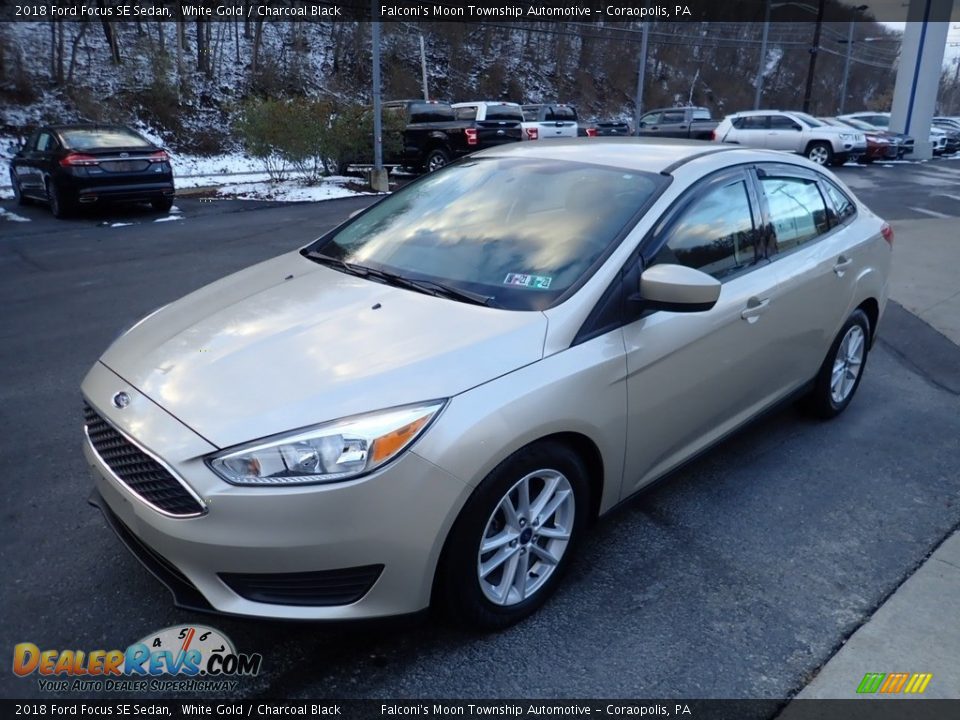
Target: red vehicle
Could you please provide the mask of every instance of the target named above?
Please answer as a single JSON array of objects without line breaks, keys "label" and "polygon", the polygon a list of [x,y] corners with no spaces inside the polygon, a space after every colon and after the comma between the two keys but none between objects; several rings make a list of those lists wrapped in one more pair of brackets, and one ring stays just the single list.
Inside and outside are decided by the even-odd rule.
[{"label": "red vehicle", "polygon": [[877,160],[887,160],[896,159],[901,156],[899,145],[896,141],[889,137],[889,133],[867,130],[860,126],[851,124],[835,117],[820,117],[819,120],[831,126],[843,128],[855,128],[864,134],[867,145],[867,151],[860,156],[860,162],[871,163]]}]

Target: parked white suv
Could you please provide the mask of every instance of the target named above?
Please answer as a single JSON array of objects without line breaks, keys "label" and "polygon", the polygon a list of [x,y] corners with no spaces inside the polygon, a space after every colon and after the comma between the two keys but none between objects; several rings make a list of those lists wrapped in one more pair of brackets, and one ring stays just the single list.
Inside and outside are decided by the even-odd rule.
[{"label": "parked white suv", "polygon": [[579,122],[576,110],[573,106],[559,103],[546,103],[544,104],[529,104],[521,106],[524,119],[523,126],[523,140],[535,140],[555,138],[577,138]]},{"label": "parked white suv", "polygon": [[866,140],[864,134],[852,128],[848,130],[830,126],[805,113],[796,112],[759,110],[736,113],[725,118],[714,132],[714,141],[798,153],[818,164],[842,165],[845,161],[855,159],[866,152]]}]

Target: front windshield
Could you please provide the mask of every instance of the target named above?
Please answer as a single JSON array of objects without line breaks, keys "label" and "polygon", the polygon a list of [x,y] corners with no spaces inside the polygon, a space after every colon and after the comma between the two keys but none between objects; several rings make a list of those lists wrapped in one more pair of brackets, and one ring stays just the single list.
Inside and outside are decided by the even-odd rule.
[{"label": "front windshield", "polygon": [[492,297],[491,306],[519,310],[547,309],[568,289],[590,273],[632,219],[668,180],[654,174],[574,162],[535,158],[477,158],[452,165],[388,197],[339,230],[319,240],[307,250],[350,263],[418,279],[439,282],[455,288]]},{"label": "front windshield", "polygon": [[812,116],[805,113],[797,112],[799,113],[793,113],[794,117],[799,119],[810,127],[820,127],[824,124]]},{"label": "front windshield", "polygon": [[871,131],[875,131],[877,128],[870,124],[854,118],[848,118],[843,121],[848,125],[852,127],[857,129]]}]

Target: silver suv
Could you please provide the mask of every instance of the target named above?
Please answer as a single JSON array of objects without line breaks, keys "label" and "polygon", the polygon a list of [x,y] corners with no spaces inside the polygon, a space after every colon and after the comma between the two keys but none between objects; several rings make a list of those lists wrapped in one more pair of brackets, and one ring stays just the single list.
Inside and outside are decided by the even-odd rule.
[{"label": "silver suv", "polygon": [[714,141],[798,153],[820,165],[842,165],[847,161],[856,159],[867,151],[865,135],[854,129],[846,130],[830,126],[805,113],[781,111],[748,111],[733,114],[725,118],[714,132]]}]

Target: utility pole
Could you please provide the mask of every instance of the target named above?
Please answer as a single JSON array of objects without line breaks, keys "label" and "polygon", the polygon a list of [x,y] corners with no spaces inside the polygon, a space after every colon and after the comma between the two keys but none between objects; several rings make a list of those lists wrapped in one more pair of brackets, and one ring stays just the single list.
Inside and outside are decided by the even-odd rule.
[{"label": "utility pole", "polygon": [[813,41],[810,50],[810,58],[808,68],[802,109],[804,113],[809,113],[812,96],[814,77],[817,57],[819,50],[823,18],[825,9],[825,0],[819,0],[817,10],[816,20]]},{"label": "utility pole", "polygon": [[[855,19],[852,17],[849,23],[848,35],[846,43],[846,49],[844,69],[839,102],[838,107],[838,114],[843,114],[847,92],[849,73],[854,42]],[[852,9],[857,12],[861,12],[869,8],[867,5],[861,5]]]},{"label": "utility pole", "polygon": [[377,0],[371,0],[373,19],[371,26],[372,32],[372,56],[373,66],[372,70],[373,92],[373,119],[374,165],[370,179],[371,189],[377,192],[387,192],[389,188],[387,173],[383,166],[382,139],[381,67],[380,58],[380,9]]},{"label": "utility pole", "polygon": [[845,58],[844,68],[839,101],[838,106],[838,114],[843,114],[847,92],[848,81],[852,50],[854,42],[853,38],[854,32],[854,21],[850,19]]},{"label": "utility pole", "polygon": [[427,67],[425,53],[425,48],[424,37],[421,33],[419,37],[420,47],[422,79],[422,85],[424,101],[429,101],[428,83],[427,74]]},{"label": "utility pole", "polygon": [[635,103],[634,134],[639,136],[640,132],[640,119],[643,107],[642,103],[648,45],[649,21],[643,21],[642,25],[641,46],[638,73],[638,79]]},{"label": "utility pole", "polygon": [[762,36],[759,66],[755,86],[755,95],[753,109],[756,110],[760,108],[761,99],[763,90],[764,77],[766,69],[767,48],[771,8],[772,0],[768,0],[765,4],[765,12]]}]

